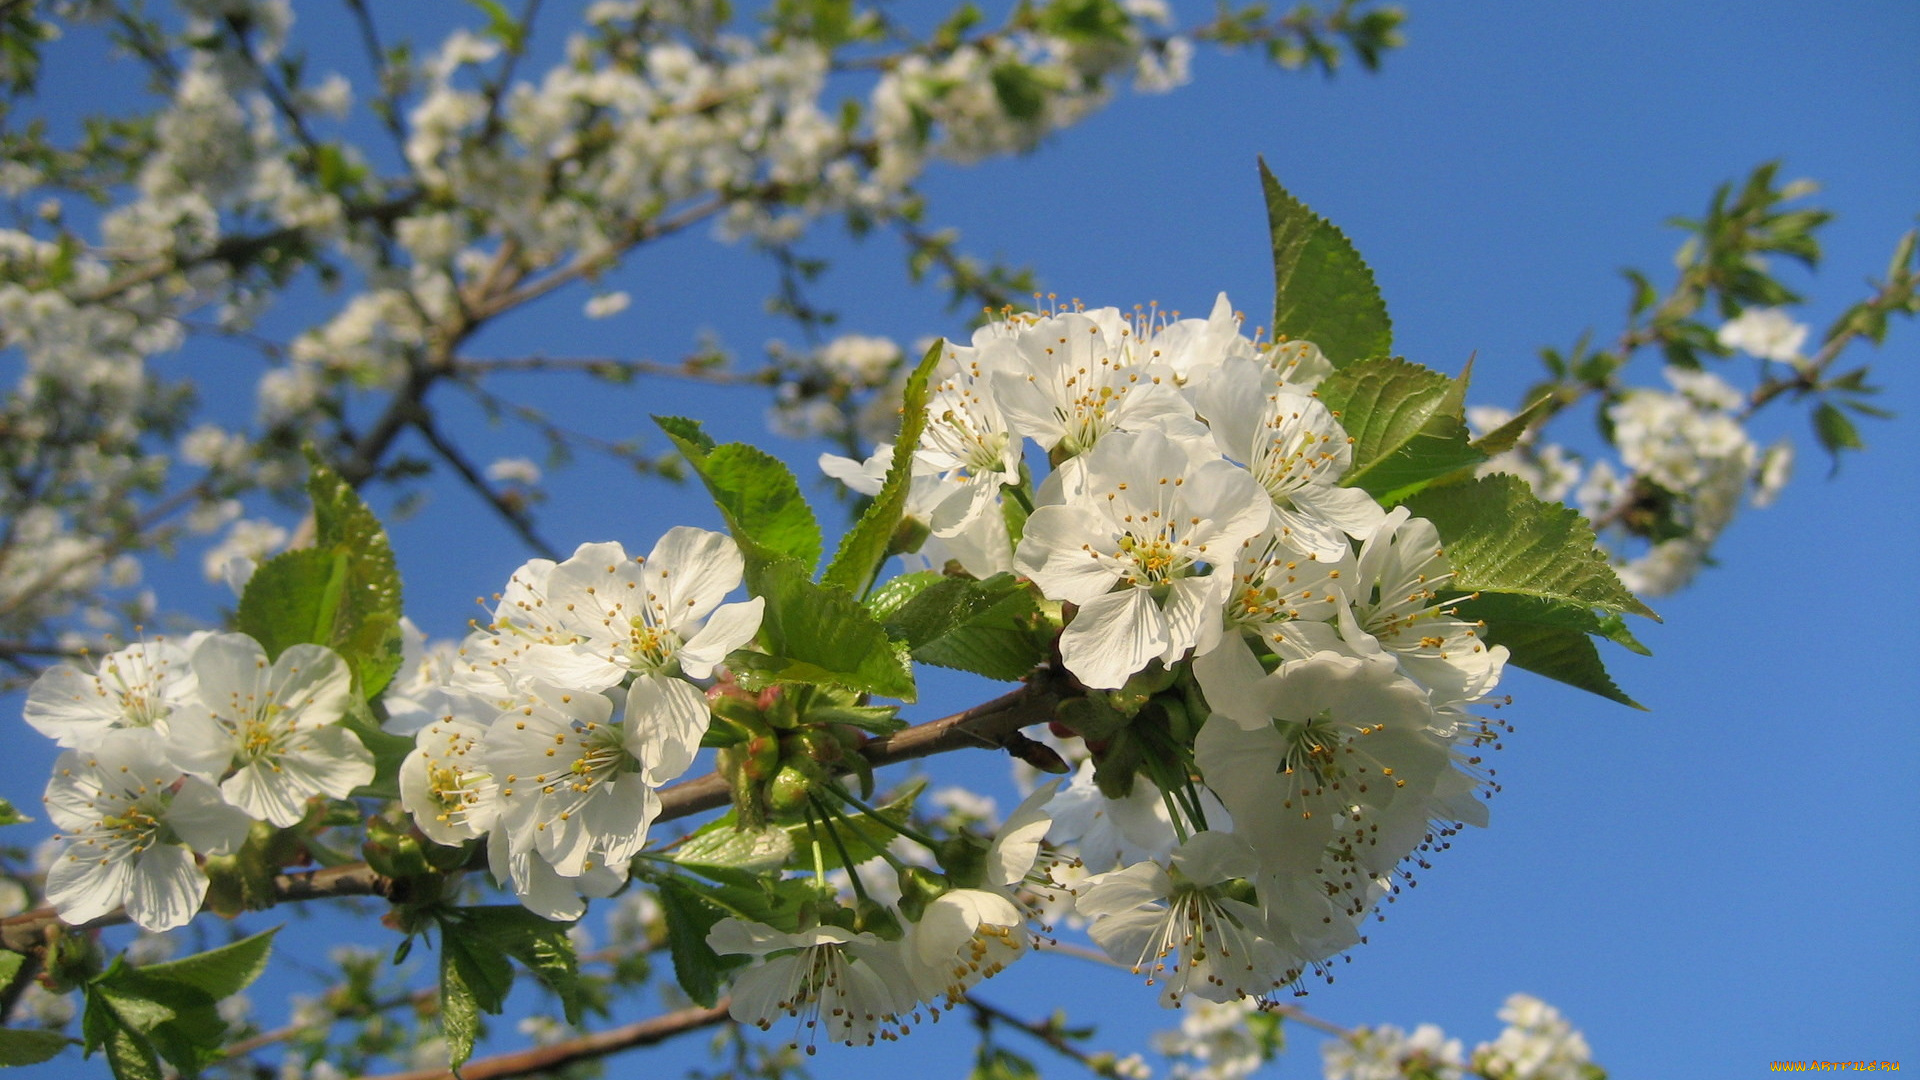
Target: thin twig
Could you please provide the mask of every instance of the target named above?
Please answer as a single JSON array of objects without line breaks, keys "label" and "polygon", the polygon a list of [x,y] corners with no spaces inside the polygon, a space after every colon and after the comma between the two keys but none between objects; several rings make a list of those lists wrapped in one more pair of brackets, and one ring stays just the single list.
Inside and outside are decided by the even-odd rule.
[{"label": "thin twig", "polygon": [[492,487],[460,450],[441,435],[429,412],[421,410],[412,417],[415,428],[436,452],[458,473],[468,486],[487,502],[530,548],[544,558],[557,561],[563,558],[556,548],[540,535],[525,508],[510,501]]},{"label": "thin twig", "polygon": [[456,1073],[448,1069],[420,1069],[368,1078],[372,1080],[501,1080],[554,1070],[572,1063],[596,1059],[637,1047],[656,1044],[672,1037],[728,1021],[729,1002],[723,998],[711,1008],[688,1008],[613,1029],[526,1050],[470,1061]]}]

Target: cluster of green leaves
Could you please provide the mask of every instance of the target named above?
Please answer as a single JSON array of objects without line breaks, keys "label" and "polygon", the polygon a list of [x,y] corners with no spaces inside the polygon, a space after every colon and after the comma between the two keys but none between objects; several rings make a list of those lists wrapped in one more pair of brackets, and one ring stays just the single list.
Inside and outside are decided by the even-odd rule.
[{"label": "cluster of green leaves", "polygon": [[1511,447],[1530,417],[1473,441],[1464,420],[1467,373],[1454,378],[1391,355],[1391,323],[1370,270],[1341,231],[1285,191],[1262,163],[1275,262],[1276,294],[1273,327],[1276,340],[1295,338],[1316,342],[1335,369],[1316,391],[1338,416],[1352,439],[1353,463],[1342,483],[1364,489],[1385,505],[1405,504],[1413,514],[1433,521],[1447,547],[1462,616],[1484,620],[1483,640],[1509,648],[1511,663],[1636,708],[1608,674],[1593,640],[1600,637],[1645,653],[1623,624],[1622,614],[1658,617],[1621,584],[1589,525],[1575,510],[1539,499],[1518,477],[1498,475],[1474,479],[1474,466]]},{"label": "cluster of green leaves", "polygon": [[[135,967],[120,957],[82,986],[85,1001],[81,1024],[82,1043],[88,1056],[103,1049],[116,1080],[162,1080],[162,1059],[182,1076],[193,1077],[225,1056],[220,1045],[229,1025],[217,1010],[218,1002],[243,990],[264,972],[275,931],[269,931],[181,960]],[[17,1046],[29,1037],[52,1033],[6,1031],[4,1045]],[[49,1058],[71,1040],[59,1037],[58,1046],[41,1037],[39,1044]],[[17,965],[17,954],[0,954],[0,959]]]},{"label": "cluster of green leaves", "polygon": [[745,558],[747,589],[767,602],[756,651],[739,651],[728,661],[745,686],[804,683],[837,687],[910,702],[916,697],[912,660],[965,669],[1001,679],[1019,679],[1045,658],[1045,644],[1025,627],[1036,610],[1029,590],[1006,575],[983,583],[926,574],[896,578],[876,593],[871,589],[886,558],[897,553],[912,469],[912,457],[925,422],[928,383],[942,346],[935,344],[917,365],[905,386],[902,427],[884,484],[842,539],[831,561],[815,581],[822,545],[820,528],[791,471],[778,459],[746,444],[715,445],[693,420],[656,418],[709,490]]},{"label": "cluster of green leaves", "polygon": [[[1677,278],[1664,294],[1644,272],[1623,270],[1630,287],[1626,327],[1614,344],[1597,347],[1585,334],[1567,351],[1546,347],[1540,354],[1549,378],[1528,391],[1523,400],[1547,416],[1592,394],[1610,402],[1625,388],[1621,372],[1642,349],[1656,352],[1667,365],[1697,371],[1734,354],[1717,340],[1715,321],[1731,319],[1750,307],[1793,307],[1805,300],[1772,269],[1772,256],[1814,269],[1823,257],[1818,231],[1833,218],[1827,210],[1797,204],[1818,189],[1811,181],[1781,181],[1778,161],[1757,166],[1742,182],[1720,185],[1700,218],[1673,218],[1670,223],[1689,232],[1676,255]],[[1920,262],[1916,261],[1916,235],[1911,231],[1898,240],[1884,280],[1872,283],[1872,293],[1830,322],[1810,356],[1792,365],[1767,364],[1749,402],[1755,410],[1782,396],[1809,401],[1812,432],[1837,465],[1841,453],[1866,446],[1853,417],[1888,418],[1892,414],[1870,402],[1878,392],[1865,365],[1834,372],[1835,361],[1853,341],[1882,342],[1892,316],[1920,314]],[[1648,521],[1628,523],[1630,529],[1658,538],[1662,516],[1655,512]]]},{"label": "cluster of green leaves", "polygon": [[517,960],[559,998],[567,1021],[580,1023],[585,1002],[575,951],[565,925],[551,922],[518,904],[444,908],[435,913],[439,928],[441,1025],[451,1064],[456,1068],[469,1060],[482,1030],[481,1015],[501,1013],[516,976],[510,960]]}]

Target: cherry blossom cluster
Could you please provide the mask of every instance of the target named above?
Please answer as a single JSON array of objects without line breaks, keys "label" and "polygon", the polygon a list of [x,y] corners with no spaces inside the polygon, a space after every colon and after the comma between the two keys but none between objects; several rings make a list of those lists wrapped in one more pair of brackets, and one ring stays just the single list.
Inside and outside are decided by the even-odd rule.
[{"label": "cherry blossom cluster", "polygon": [[24,710],[25,720],[63,747],[44,799],[63,846],[47,871],[46,897],[68,923],[82,924],[124,906],[131,921],[152,932],[185,925],[198,912],[210,885],[200,857],[232,854],[247,839],[253,821],[289,828],[307,818],[312,797],[344,798],[375,777],[373,756],[345,723],[353,692],[352,673],[337,653],[318,645],[292,645],[271,662],[261,644],[243,633],[196,634],[181,644],[159,639],[137,643],[105,656],[91,672],[66,663],[51,668],[34,683]]},{"label": "cherry blossom cluster", "polygon": [[722,602],[742,582],[742,556],[731,537],[681,526],[668,531],[646,556],[629,556],[619,543],[584,543],[567,561],[531,560],[514,573],[486,626],[474,630],[456,651],[419,654],[402,685],[388,695],[388,730],[414,736],[416,746],[399,770],[402,803],[429,840],[452,847],[484,837],[492,873],[531,909],[551,919],[574,920],[584,912],[583,896],[606,896],[622,886],[660,808],[656,789],[689,769],[711,718],[701,686],[724,656],[752,640],[759,627],[764,601]]},{"label": "cherry blossom cluster", "polygon": [[1326,1080],[1399,1080],[1416,1077],[1437,1080],[1591,1080],[1606,1074],[1593,1064],[1586,1039],[1557,1009],[1525,993],[1510,996],[1498,1014],[1507,1025],[1493,1041],[1480,1043],[1470,1055],[1464,1053],[1462,1043],[1432,1024],[1422,1024],[1410,1034],[1392,1025],[1358,1029],[1344,1038],[1323,1044],[1323,1061]]},{"label": "cherry blossom cluster", "polygon": [[[1056,841],[1076,840],[1088,877],[1076,883],[1072,910],[1113,958],[1162,986],[1165,1004],[1267,995],[1360,940],[1359,925],[1408,862],[1441,845],[1460,823],[1484,824],[1490,777],[1476,751],[1495,729],[1466,710],[1492,695],[1507,656],[1447,602],[1451,567],[1434,526],[1340,483],[1351,463],[1351,439],[1313,390],[1331,367],[1309,342],[1262,345],[1244,336],[1224,295],[1205,320],[1084,309],[1011,316],[981,329],[967,346],[948,346],[928,408],[908,507],[929,530],[923,557],[978,577],[1011,570],[1026,578],[1068,618],[1058,644],[1062,665],[1093,697],[1170,693],[1190,679],[1187,728],[1143,759],[1124,799],[1099,794],[1089,765],[1057,805]],[[862,491],[877,492],[891,447],[864,463],[826,456],[822,468]],[[1028,483],[1028,444],[1053,467],[1036,486]],[[1027,510],[1018,542],[1011,540],[1009,509]],[[1095,760],[1103,737],[1084,733]]]}]

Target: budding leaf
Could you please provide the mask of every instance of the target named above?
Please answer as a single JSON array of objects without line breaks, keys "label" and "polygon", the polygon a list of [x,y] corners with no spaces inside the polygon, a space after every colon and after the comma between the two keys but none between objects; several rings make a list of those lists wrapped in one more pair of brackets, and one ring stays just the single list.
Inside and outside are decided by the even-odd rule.
[{"label": "budding leaf", "polygon": [[787,829],[776,827],[757,830],[739,828],[730,814],[696,831],[672,853],[674,861],[680,865],[728,868],[756,872],[784,867],[794,852],[793,836]]},{"label": "budding leaf", "polygon": [[1586,520],[1572,508],[1539,500],[1521,478],[1500,474],[1421,492],[1405,502],[1413,514],[1430,519],[1446,542],[1446,553],[1456,573],[1451,585],[1459,590],[1509,593],[1658,619],[1657,615],[1620,583]]},{"label": "budding leaf", "polygon": [[32,822],[34,819],[22,813],[4,798],[0,798],[0,825],[9,825]]},{"label": "budding leaf", "polygon": [[1274,261],[1276,292],[1272,332],[1274,340],[1301,339],[1315,343],[1337,369],[1366,358],[1385,356],[1391,351],[1391,323],[1372,272],[1342,232],[1283,189],[1262,160],[1259,167],[1267,204]]},{"label": "budding leaf", "polygon": [[1485,460],[1485,454],[1471,445],[1462,414],[1466,376],[1455,379],[1397,358],[1370,358],[1335,371],[1322,382],[1316,393],[1336,414],[1353,442],[1353,462],[1342,482],[1343,486],[1359,487],[1390,505],[1424,487],[1431,481]]},{"label": "budding leaf", "polygon": [[457,1067],[470,1059],[479,1030],[480,1013],[498,1014],[514,980],[513,970],[506,957],[493,943],[477,935],[463,933],[460,919],[449,918],[442,921],[441,945],[440,994],[442,1033],[447,1043],[450,1063]]},{"label": "budding leaf", "polygon": [[837,585],[857,594],[865,591],[886,559],[890,545],[903,514],[911,483],[913,458],[926,422],[926,406],[930,375],[947,344],[942,340],[931,346],[908,379],[905,389],[902,419],[884,485],[842,540],[834,557],[821,579],[824,584]]}]

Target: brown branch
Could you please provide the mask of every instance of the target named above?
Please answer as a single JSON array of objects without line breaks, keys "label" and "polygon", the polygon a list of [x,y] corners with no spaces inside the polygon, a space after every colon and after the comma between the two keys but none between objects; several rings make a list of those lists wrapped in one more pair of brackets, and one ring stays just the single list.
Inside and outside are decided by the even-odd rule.
[{"label": "brown branch", "polygon": [[681,379],[722,386],[752,386],[773,384],[778,378],[778,369],[770,366],[751,372],[724,371],[701,363],[701,357],[694,357],[680,363],[664,363],[659,361],[592,357],[556,357],[535,355],[515,358],[456,358],[454,364],[463,374],[520,373],[554,371],[574,371],[590,374],[613,374],[619,376],[657,376]]},{"label": "brown branch", "polygon": [[[966,748],[998,749],[1016,745],[1020,728],[1051,719],[1056,698],[1049,673],[1043,668],[1028,684],[981,705],[868,742],[860,751],[875,767]],[[276,903],[357,896],[390,897],[394,883],[362,862],[276,875],[272,891]],[[661,810],[655,822],[670,821],[727,805],[730,795],[725,781],[717,772],[661,790]],[[48,930],[62,922],[50,906],[0,919],[0,946],[24,954],[43,944]],[[122,909],[87,923],[82,928],[100,927],[128,922]]]},{"label": "brown branch", "polygon": [[413,425],[436,453],[456,471],[469,488],[482,497],[529,547],[543,557],[557,562],[565,557],[540,535],[525,507],[510,500],[494,489],[462,452],[441,434],[430,413],[422,409],[413,415]]},{"label": "brown branch", "polygon": [[468,1062],[457,1074],[449,1069],[427,1068],[372,1077],[367,1080],[501,1080],[554,1070],[571,1063],[604,1057],[629,1049],[658,1043],[678,1035],[728,1021],[728,1000],[723,998],[710,1008],[687,1008],[624,1026],[552,1044]]}]

